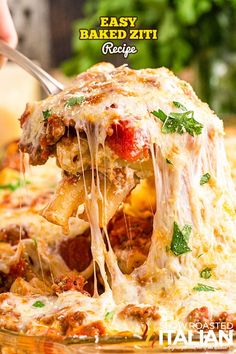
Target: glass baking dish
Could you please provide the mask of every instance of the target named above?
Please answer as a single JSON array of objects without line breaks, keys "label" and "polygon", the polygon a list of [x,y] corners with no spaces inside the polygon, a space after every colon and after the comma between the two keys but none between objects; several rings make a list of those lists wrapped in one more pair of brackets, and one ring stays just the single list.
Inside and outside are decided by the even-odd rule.
[{"label": "glass baking dish", "polygon": [[174,346],[168,346],[166,342],[162,345],[158,345],[158,338],[151,339],[147,341],[140,337],[136,336],[119,336],[115,337],[85,338],[71,338],[60,342],[44,337],[31,336],[23,335],[4,330],[0,330],[0,348],[2,354],[84,354],[93,354],[97,353],[102,354],[113,354],[118,353],[125,354],[166,353],[215,353],[236,353],[236,335],[232,345],[227,345],[227,344],[219,346],[210,345],[202,347],[197,344],[198,340],[198,336],[196,334],[194,337],[195,344],[191,346],[182,346],[178,345]]}]

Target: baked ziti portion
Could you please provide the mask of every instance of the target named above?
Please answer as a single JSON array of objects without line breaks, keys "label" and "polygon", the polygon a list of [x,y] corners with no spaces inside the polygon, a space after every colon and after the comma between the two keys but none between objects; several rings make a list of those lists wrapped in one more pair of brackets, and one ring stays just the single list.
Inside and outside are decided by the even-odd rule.
[{"label": "baked ziti portion", "polygon": [[[145,324],[158,328],[178,328],[179,324],[214,321],[218,319],[226,322],[235,317],[236,309],[236,236],[235,191],[225,150],[223,123],[207,105],[199,100],[190,86],[165,68],[133,70],[125,66],[116,68],[109,63],[101,63],[78,76],[73,84],[57,95],[49,97],[43,101],[28,104],[20,120],[23,132],[20,144],[21,151],[28,154],[31,165],[44,165],[50,156],[55,158],[62,172],[62,179],[57,185],[55,193],[41,212],[42,216],[52,223],[62,227],[64,234],[70,233],[70,219],[82,220],[90,225],[87,236],[90,243],[92,271],[95,276],[92,300],[84,300],[88,308],[97,304],[103,317],[105,307],[109,307],[114,313],[113,329],[122,328],[125,323],[130,325],[133,333],[140,333]],[[64,258],[68,257],[62,247]],[[100,315],[93,319],[101,320]],[[99,287],[102,283],[102,295]],[[64,250],[70,247],[67,243]]]}]

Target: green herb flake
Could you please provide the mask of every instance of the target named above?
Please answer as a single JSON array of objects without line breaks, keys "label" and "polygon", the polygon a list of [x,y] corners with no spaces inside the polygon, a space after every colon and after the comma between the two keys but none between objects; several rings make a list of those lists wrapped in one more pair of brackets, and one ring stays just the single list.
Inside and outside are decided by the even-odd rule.
[{"label": "green herb flake", "polygon": [[158,111],[152,111],[151,114],[152,114],[159,119],[164,123],[166,121],[167,117],[167,116],[163,111],[159,109]]},{"label": "green herb flake", "polygon": [[174,164],[167,158],[166,159],[166,163],[172,165]]},{"label": "green herb flake", "polygon": [[44,111],[42,111],[42,112],[44,119],[44,121],[48,120],[48,119],[52,114],[52,110],[48,109]]},{"label": "green herb flake", "polygon": [[183,227],[182,232],[182,233],[187,243],[189,240],[189,238],[192,230],[192,226],[191,225],[187,225],[187,224]]},{"label": "green herb flake", "polygon": [[208,183],[209,179],[210,181],[211,175],[208,173],[207,173],[203,175],[200,180],[200,185],[204,185],[204,184]]},{"label": "green herb flake", "polygon": [[20,186],[19,182],[15,182],[17,183],[2,184],[0,186],[0,190],[8,190],[12,192],[16,190],[16,189],[20,187]]},{"label": "green herb flake", "polygon": [[200,272],[200,277],[205,279],[209,279],[212,275],[212,271],[211,268],[207,267]]},{"label": "green herb flake", "polygon": [[191,251],[191,250],[188,245],[188,242],[189,238],[192,228],[190,225],[185,225],[182,231],[180,229],[177,223],[175,221],[174,223],[172,240],[170,248],[174,255],[178,256]]},{"label": "green herb flake", "polygon": [[173,101],[174,106],[184,111],[187,111],[187,108],[183,105],[180,103],[176,101]]},{"label": "green herb flake", "polygon": [[65,106],[66,107],[72,107],[76,105],[79,105],[84,102],[85,99],[84,96],[80,96],[78,97],[74,96],[70,98],[66,101]]},{"label": "green herb flake", "polygon": [[25,182],[20,179],[19,179],[14,183],[4,184],[0,184],[0,190],[8,190],[12,192],[13,192],[19,188],[23,186],[25,185],[23,184],[28,184],[32,183],[29,181],[25,181]]},{"label": "green herb flake", "polygon": [[151,112],[152,114],[163,122],[163,126],[162,126],[161,130],[163,134],[168,134],[177,133],[181,135],[187,132],[189,134],[192,136],[201,134],[203,127],[203,125],[199,122],[194,119],[194,112],[192,111],[187,111],[179,113],[177,112],[172,112],[167,116],[163,111],[159,109],[158,111],[153,111]]},{"label": "green herb flake", "polygon": [[199,283],[192,289],[195,291],[207,291],[207,292],[211,291],[215,291],[216,289],[214,287],[210,286],[200,283]]},{"label": "green herb flake", "polygon": [[114,315],[114,311],[109,311],[111,312],[107,312],[105,315],[105,321],[109,321],[113,319]]},{"label": "green herb flake", "polygon": [[203,253],[197,256],[197,258],[199,258],[203,256],[205,254]]},{"label": "green herb flake", "polygon": [[37,308],[41,308],[45,306],[45,305],[42,301],[38,300],[35,302],[34,302],[32,306],[33,306]]}]

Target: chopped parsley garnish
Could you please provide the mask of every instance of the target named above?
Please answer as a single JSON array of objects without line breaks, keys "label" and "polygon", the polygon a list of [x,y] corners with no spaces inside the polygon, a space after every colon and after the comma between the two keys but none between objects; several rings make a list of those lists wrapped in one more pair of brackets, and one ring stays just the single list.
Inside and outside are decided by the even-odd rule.
[{"label": "chopped parsley garnish", "polygon": [[191,251],[191,250],[188,245],[188,242],[190,234],[192,230],[192,227],[189,225],[185,225],[181,232],[180,228],[176,222],[174,222],[174,224],[172,240],[170,248],[173,253],[177,256],[178,256]]},{"label": "chopped parsley garnish", "polygon": [[172,165],[174,164],[167,158],[166,159],[166,163]]},{"label": "chopped parsley garnish", "polygon": [[52,114],[52,110],[48,109],[44,111],[42,111],[42,112],[44,119],[45,122]]},{"label": "chopped parsley garnish", "polygon": [[200,180],[200,185],[204,185],[204,184],[208,183],[209,179],[210,181],[211,175],[208,173],[207,173],[203,175]]},{"label": "chopped parsley garnish", "polygon": [[[7,190],[7,189],[12,192],[13,192],[24,185],[24,182],[20,179],[18,180],[14,183],[4,184],[0,184],[0,190]],[[30,182],[28,181],[26,181],[25,184],[30,184]]]},{"label": "chopped parsley garnish", "polygon": [[183,105],[180,103],[176,101],[173,101],[174,106],[184,111],[187,111],[187,108]]},{"label": "chopped parsley garnish", "polygon": [[189,241],[189,237],[191,233],[192,229],[192,226],[191,225],[187,225],[187,224],[183,227],[182,232],[182,233],[184,237],[187,242]]},{"label": "chopped parsley garnish", "polygon": [[41,308],[45,306],[45,305],[42,301],[38,300],[34,303],[33,304],[32,306],[39,308]]},{"label": "chopped parsley garnish", "polygon": [[205,279],[209,279],[212,275],[212,271],[211,268],[208,267],[204,269],[200,272],[200,277]]},{"label": "chopped parsley garnish", "polygon": [[200,283],[198,283],[193,289],[193,290],[198,291],[215,291],[216,289],[214,287],[210,286]]},{"label": "chopped parsley garnish", "polygon": [[74,96],[70,98],[66,101],[65,106],[66,107],[71,107],[75,105],[79,105],[84,102],[85,99],[84,96],[80,96],[78,97]]},{"label": "chopped parsley garnish", "polygon": [[109,321],[113,319],[114,315],[114,311],[109,311],[111,312],[107,312],[105,315],[105,321]]},{"label": "chopped parsley garnish", "polygon": [[197,258],[199,258],[203,256],[205,254],[203,253],[197,256]]},{"label": "chopped parsley garnish", "polygon": [[185,133],[186,132],[190,134],[192,136],[201,134],[203,127],[203,125],[199,122],[194,119],[194,112],[192,111],[187,111],[179,113],[177,112],[172,112],[168,115],[166,115],[163,111],[159,109],[158,111],[154,111],[150,112],[164,123],[161,129],[162,133],[166,134],[177,133],[181,135]]},{"label": "chopped parsley garnish", "polygon": [[3,184],[0,185],[0,190],[5,190],[7,189],[13,192],[14,191],[18,188],[20,187],[20,183],[18,182],[15,183]]}]

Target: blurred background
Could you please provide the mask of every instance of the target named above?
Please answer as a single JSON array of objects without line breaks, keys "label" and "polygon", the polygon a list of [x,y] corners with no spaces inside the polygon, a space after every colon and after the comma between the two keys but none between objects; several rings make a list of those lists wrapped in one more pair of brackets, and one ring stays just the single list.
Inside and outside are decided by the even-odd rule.
[{"label": "blurred background", "polygon": [[[66,82],[72,77],[99,61],[111,61],[116,65],[120,65],[126,62],[133,68],[137,68],[165,66],[171,69],[180,77],[190,82],[202,100],[206,101],[226,123],[232,125],[236,119],[236,0],[39,0],[8,0],[19,38],[18,49],[52,73],[61,81]],[[79,40],[78,32],[80,28],[93,28],[99,25],[99,16],[138,16],[137,24],[139,28],[158,28],[158,41],[134,41],[139,51],[134,55],[130,55],[127,62],[121,55],[102,56],[101,52],[102,40]],[[21,114],[27,101],[40,98],[41,92],[37,82],[10,62],[0,72],[0,126],[6,126],[6,131],[0,142],[4,143],[13,137],[18,137],[20,130],[16,118]],[[9,118],[5,119],[7,113]]]}]

